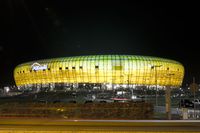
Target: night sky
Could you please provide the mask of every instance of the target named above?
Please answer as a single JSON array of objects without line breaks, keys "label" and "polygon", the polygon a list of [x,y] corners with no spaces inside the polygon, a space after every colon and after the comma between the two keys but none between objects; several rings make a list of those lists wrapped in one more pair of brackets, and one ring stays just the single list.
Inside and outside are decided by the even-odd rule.
[{"label": "night sky", "polygon": [[183,64],[186,72],[183,85],[191,82],[193,75],[196,79],[196,83],[200,83],[200,48],[198,48],[200,40],[199,34],[200,28],[200,18],[199,4],[192,2],[168,2],[164,3],[143,2],[127,3],[120,1],[109,2],[107,1],[95,1],[94,3],[83,1],[81,4],[79,1],[69,2],[66,0],[0,0],[0,15],[1,19],[0,24],[0,87],[11,84],[14,84],[13,74],[13,70],[16,65],[28,61],[56,57],[64,57],[78,55],[117,54],[140,55],[155,56],[177,60]]}]

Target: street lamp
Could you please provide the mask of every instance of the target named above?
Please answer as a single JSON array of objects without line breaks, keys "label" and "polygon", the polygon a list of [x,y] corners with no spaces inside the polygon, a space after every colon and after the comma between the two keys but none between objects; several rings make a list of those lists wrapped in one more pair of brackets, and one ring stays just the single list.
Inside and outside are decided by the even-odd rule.
[{"label": "street lamp", "polygon": [[[133,96],[133,88],[132,87],[130,88],[130,80],[131,82],[130,78],[131,74],[122,74],[121,77],[126,77],[127,75],[127,81],[126,79],[127,83],[126,87],[128,87],[128,90],[132,91],[131,92],[131,96]],[[122,92],[124,91],[124,87],[123,90]],[[124,93],[122,93],[122,94],[123,94]]]},{"label": "street lamp", "polygon": [[133,88],[131,86],[131,89],[130,88],[130,75],[128,73],[127,77],[129,78],[127,80],[128,86],[129,91],[130,89],[131,91],[131,98],[133,95]]},{"label": "street lamp", "polygon": [[173,73],[168,73],[167,75],[169,78],[169,84],[166,89],[165,92],[165,97],[166,101],[165,99],[166,103],[165,101],[166,107],[166,114],[168,119],[170,120],[171,118],[171,85],[172,87],[171,80],[172,76],[176,75]]},{"label": "street lamp", "polygon": [[157,92],[158,94],[157,85],[157,69],[158,67],[162,67],[162,65],[151,65],[151,69],[154,69],[155,71],[155,77],[156,91],[156,106],[158,106],[158,104],[157,99],[158,95]]}]

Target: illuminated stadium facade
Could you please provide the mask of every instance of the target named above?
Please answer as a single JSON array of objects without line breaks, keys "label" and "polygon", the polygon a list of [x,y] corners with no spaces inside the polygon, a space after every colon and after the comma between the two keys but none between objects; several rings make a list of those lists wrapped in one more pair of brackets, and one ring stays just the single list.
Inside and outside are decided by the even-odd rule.
[{"label": "illuminated stadium facade", "polygon": [[184,68],[182,64],[178,62],[173,60],[155,57],[146,56],[124,55],[91,55],[89,56],[79,56],[49,59],[33,61],[18,65],[14,71],[14,77],[16,84],[19,88],[26,88],[30,87],[39,88],[47,87],[51,89],[55,88],[57,86],[63,86],[64,89],[72,90],[76,90],[86,88],[89,86],[90,89],[95,89],[110,90],[120,88],[135,88],[141,86],[155,87],[156,86],[159,88],[164,88],[167,86],[179,87],[182,83],[184,75]]}]

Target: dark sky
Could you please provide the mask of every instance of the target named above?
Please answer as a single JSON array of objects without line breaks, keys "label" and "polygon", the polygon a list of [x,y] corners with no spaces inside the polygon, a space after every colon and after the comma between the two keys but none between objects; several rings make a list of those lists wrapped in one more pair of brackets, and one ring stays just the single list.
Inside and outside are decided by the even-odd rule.
[{"label": "dark sky", "polygon": [[198,46],[200,40],[199,36],[200,26],[199,14],[200,14],[198,3],[190,2],[160,2],[144,2],[126,3],[122,1],[118,1],[110,2],[106,1],[85,2],[79,3],[79,1],[69,2],[66,0],[0,0],[0,13],[1,17],[0,28],[0,86],[11,84],[14,84],[13,74],[13,70],[16,65],[28,61],[47,58],[80,55],[105,54],[123,54],[156,56],[166,58],[177,60],[184,65],[186,74],[184,79],[184,83],[188,83],[191,82],[193,76],[196,77],[196,82],[200,84],[200,54]]}]

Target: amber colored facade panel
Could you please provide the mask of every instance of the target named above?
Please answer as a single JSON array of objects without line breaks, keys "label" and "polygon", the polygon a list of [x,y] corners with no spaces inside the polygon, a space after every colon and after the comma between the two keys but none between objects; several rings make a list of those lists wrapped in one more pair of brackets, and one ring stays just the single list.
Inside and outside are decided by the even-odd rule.
[{"label": "amber colored facade panel", "polygon": [[182,64],[176,61],[163,58],[154,57],[146,56],[124,55],[95,55],[91,56],[78,56],[62,58],[56,58],[52,59],[40,60],[24,63],[17,66],[14,71],[14,78],[17,86],[21,86],[31,84],[38,84],[61,83],[103,83],[124,84],[147,85],[156,85],[165,86],[169,85],[174,86],[180,86],[182,83],[184,75],[184,68]]}]

